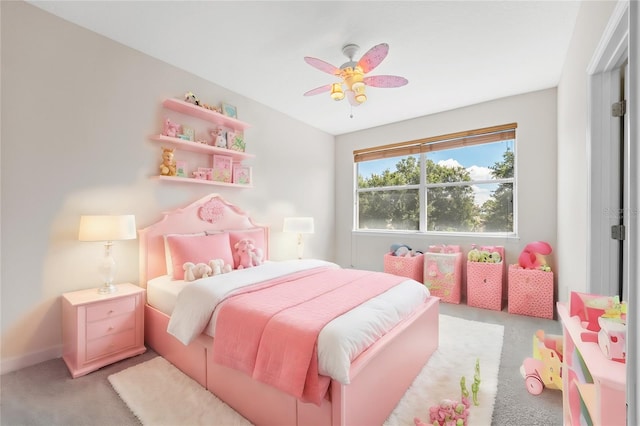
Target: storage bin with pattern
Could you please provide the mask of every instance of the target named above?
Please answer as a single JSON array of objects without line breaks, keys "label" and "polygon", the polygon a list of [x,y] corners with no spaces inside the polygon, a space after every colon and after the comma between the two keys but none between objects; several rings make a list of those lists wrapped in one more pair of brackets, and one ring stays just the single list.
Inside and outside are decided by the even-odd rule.
[{"label": "storage bin with pattern", "polygon": [[517,265],[510,265],[508,273],[508,312],[511,313],[544,318],[553,319],[554,309],[554,291],[553,272],[549,272],[533,269],[524,269]]},{"label": "storage bin with pattern", "polygon": [[467,261],[467,305],[487,309],[502,311],[502,293],[504,266],[504,248],[501,246],[483,246],[478,249],[491,252],[495,251],[501,254],[502,261],[498,263],[477,262]]},{"label": "storage bin with pattern", "polygon": [[461,299],[462,252],[442,253],[436,253],[428,252],[424,254],[425,258],[424,273],[424,283],[430,291],[431,294],[440,298],[443,302],[459,304]]},{"label": "storage bin with pattern", "polygon": [[389,253],[384,255],[384,272],[390,273],[396,275],[408,277],[422,283],[423,282],[424,254],[419,254],[410,257],[400,256],[395,256]]}]

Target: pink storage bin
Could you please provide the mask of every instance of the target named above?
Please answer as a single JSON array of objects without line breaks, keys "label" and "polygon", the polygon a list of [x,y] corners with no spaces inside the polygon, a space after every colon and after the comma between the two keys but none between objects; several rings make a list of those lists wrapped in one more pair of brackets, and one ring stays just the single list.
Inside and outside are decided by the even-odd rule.
[{"label": "pink storage bin", "polygon": [[432,295],[440,297],[441,301],[449,303],[459,304],[461,299],[462,258],[463,254],[461,252],[453,253],[435,253],[429,252],[424,255],[425,262],[424,265],[424,283],[427,287]]},{"label": "pink storage bin", "polygon": [[554,293],[553,272],[547,272],[540,270],[528,269],[524,269],[516,265],[510,265],[508,273],[508,312],[510,313],[543,318],[553,319],[554,309]]},{"label": "pink storage bin", "polygon": [[422,283],[424,267],[424,254],[419,254],[411,257],[399,256],[394,256],[388,253],[384,255],[384,272],[390,273],[396,275],[408,277]]},{"label": "pink storage bin", "polygon": [[467,304],[470,306],[500,311],[502,310],[502,295],[504,264],[504,248],[501,246],[483,246],[478,248],[479,250],[496,251],[500,253],[503,260],[498,263],[475,262],[467,261]]}]

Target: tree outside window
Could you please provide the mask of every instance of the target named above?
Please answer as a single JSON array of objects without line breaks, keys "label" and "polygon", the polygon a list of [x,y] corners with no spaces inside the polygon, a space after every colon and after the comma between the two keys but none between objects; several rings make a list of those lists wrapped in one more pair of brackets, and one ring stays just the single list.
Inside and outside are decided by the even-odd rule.
[{"label": "tree outside window", "polygon": [[[514,171],[515,155],[515,139],[456,147],[446,149],[434,149],[415,154],[357,162],[357,230],[415,231],[457,233],[515,233],[513,218],[515,175]],[[421,209],[424,205],[424,223],[421,223]]]}]

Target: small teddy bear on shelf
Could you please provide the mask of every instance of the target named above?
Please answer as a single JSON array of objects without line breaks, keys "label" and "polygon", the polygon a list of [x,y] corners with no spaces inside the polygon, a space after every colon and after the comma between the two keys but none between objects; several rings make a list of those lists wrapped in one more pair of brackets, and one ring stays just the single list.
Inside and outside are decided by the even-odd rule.
[{"label": "small teddy bear on shelf", "polygon": [[162,157],[162,162],[160,166],[159,165],[160,171],[161,176],[176,176],[177,174],[176,162],[174,158],[174,149],[163,148]]}]

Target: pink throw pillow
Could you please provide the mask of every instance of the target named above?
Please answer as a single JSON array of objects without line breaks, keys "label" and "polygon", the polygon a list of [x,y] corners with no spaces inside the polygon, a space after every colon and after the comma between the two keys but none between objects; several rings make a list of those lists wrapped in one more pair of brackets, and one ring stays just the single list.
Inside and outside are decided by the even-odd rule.
[{"label": "pink throw pillow", "polygon": [[167,241],[170,250],[173,267],[173,278],[177,280],[184,280],[184,273],[183,266],[185,262],[201,263],[207,263],[211,260],[216,259],[222,259],[227,264],[233,264],[233,257],[228,233],[220,233],[218,234],[198,236],[167,235]]},{"label": "pink throw pillow", "polygon": [[266,260],[266,245],[265,230],[262,228],[251,228],[253,229],[230,231],[229,232],[230,247],[233,254],[234,263],[233,263],[234,270],[238,268],[240,261],[236,255],[235,244],[242,239],[250,239],[254,241],[255,248],[262,250],[263,256],[263,261]]}]

